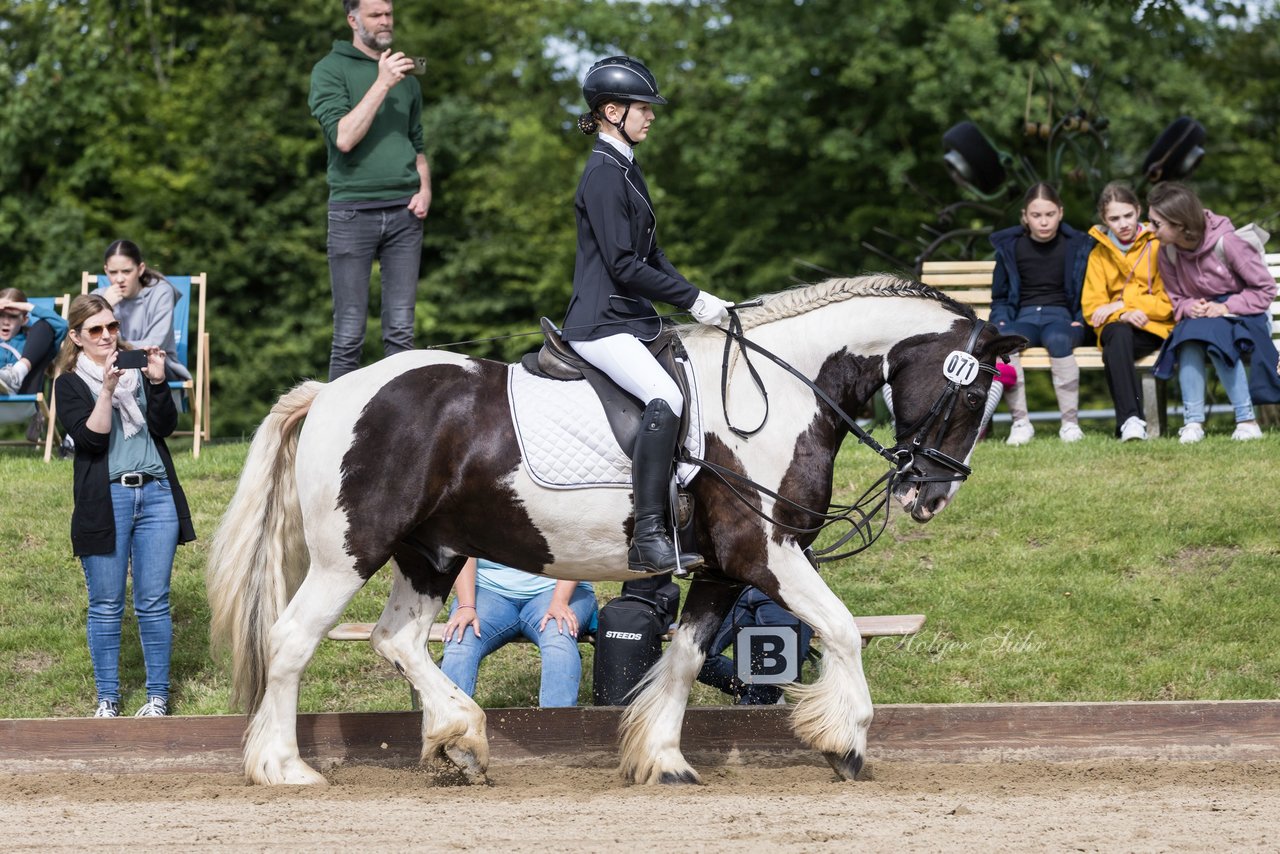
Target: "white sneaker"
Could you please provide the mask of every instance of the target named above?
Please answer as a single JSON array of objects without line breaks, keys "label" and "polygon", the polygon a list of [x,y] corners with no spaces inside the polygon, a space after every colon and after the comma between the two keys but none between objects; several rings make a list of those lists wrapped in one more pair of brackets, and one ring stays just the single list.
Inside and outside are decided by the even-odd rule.
[{"label": "white sneaker", "polygon": [[1179,431],[1179,442],[1182,444],[1191,444],[1200,442],[1204,437],[1204,432],[1202,424],[1198,422],[1191,422],[1184,425]]},{"label": "white sneaker", "polygon": [[150,697],[147,702],[135,713],[135,717],[160,717],[168,715],[168,709],[166,699],[159,697]]},{"label": "white sneaker", "polygon": [[1077,422],[1063,422],[1059,431],[1059,436],[1062,442],[1070,443],[1078,441],[1084,438],[1083,432]]},{"label": "white sneaker", "polygon": [[1030,442],[1034,437],[1034,428],[1029,419],[1019,419],[1012,422],[1010,433],[1005,443],[1014,446],[1024,445]]},{"label": "white sneaker", "polygon": [[0,394],[5,395],[13,395],[18,393],[22,381],[17,374],[17,364],[13,364],[0,367]]},{"label": "white sneaker", "polygon": [[1120,441],[1125,442],[1133,440],[1139,440],[1144,441],[1148,439],[1146,428],[1146,422],[1135,416],[1131,416],[1122,424],[1120,432]]},{"label": "white sneaker", "polygon": [[1232,435],[1232,439],[1238,441],[1247,441],[1263,438],[1263,433],[1259,425],[1255,422],[1251,423],[1238,423]]},{"label": "white sneaker", "polygon": [[118,702],[107,699],[101,699],[98,703],[96,710],[93,715],[94,718],[114,718],[119,716]]}]

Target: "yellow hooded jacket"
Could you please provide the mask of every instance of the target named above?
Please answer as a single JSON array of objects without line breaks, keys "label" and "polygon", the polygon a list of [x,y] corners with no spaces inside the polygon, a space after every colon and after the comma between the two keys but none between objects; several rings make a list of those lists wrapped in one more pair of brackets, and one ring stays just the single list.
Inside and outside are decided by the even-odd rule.
[{"label": "yellow hooded jacket", "polygon": [[1127,252],[1121,252],[1103,227],[1095,225],[1089,233],[1097,242],[1089,257],[1081,298],[1084,318],[1088,323],[1095,310],[1114,301],[1123,300],[1124,307],[1111,313],[1096,330],[1099,334],[1099,348],[1102,329],[1108,324],[1119,321],[1123,312],[1141,309],[1149,319],[1142,329],[1167,339],[1174,325],[1172,305],[1163,285],[1158,268],[1159,243],[1149,225],[1144,225]]}]

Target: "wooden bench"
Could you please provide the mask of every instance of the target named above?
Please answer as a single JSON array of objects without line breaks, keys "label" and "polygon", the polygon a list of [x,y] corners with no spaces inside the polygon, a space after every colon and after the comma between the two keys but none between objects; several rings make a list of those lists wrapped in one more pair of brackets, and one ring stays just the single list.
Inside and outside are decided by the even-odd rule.
[{"label": "wooden bench", "polygon": [[[994,261],[929,261],[922,264],[921,282],[944,292],[959,302],[972,306],[980,318],[989,319]],[[1148,436],[1156,437],[1167,431],[1167,405],[1165,384],[1156,380],[1149,370],[1140,371],[1144,401],[1144,417],[1148,425]],[[1100,370],[1104,367],[1101,350],[1093,344],[1073,350],[1081,370]],[[1045,348],[1033,347],[1024,351],[1021,360],[1024,370],[1049,370],[1050,358]],[[1280,343],[1280,298],[1271,305],[1273,337]],[[1280,282],[1280,252],[1266,255],[1269,272]],[[1139,368],[1154,367],[1156,357],[1153,353],[1137,362]]]},{"label": "wooden bench", "polygon": [[[925,623],[926,616],[917,614],[911,615],[864,616],[854,618],[865,646],[871,637],[906,636],[918,633]],[[337,625],[326,634],[329,639],[341,641],[368,641],[375,624],[351,622]],[[434,623],[429,632],[429,642],[443,643],[444,623]],[[595,644],[595,634],[585,632],[579,635],[579,643]],[[527,638],[519,635],[514,642],[528,642]],[[670,634],[664,639],[670,640]]]}]

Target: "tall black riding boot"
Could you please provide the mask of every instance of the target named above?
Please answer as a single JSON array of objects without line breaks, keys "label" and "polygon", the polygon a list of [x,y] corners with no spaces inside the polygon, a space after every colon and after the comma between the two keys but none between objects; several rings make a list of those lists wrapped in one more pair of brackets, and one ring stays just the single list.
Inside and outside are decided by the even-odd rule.
[{"label": "tall black riding boot", "polygon": [[630,570],[648,573],[672,572],[679,567],[685,571],[704,565],[702,556],[692,553],[677,553],[668,529],[666,513],[675,446],[680,422],[665,400],[657,399],[646,406],[632,456],[632,470],[634,505],[634,530],[628,557]]}]

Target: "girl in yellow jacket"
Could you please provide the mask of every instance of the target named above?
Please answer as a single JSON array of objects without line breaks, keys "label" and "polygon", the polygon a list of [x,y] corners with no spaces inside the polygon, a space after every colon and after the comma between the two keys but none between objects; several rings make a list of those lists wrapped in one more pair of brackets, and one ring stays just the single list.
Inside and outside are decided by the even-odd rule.
[{"label": "girl in yellow jacket", "polygon": [[1146,422],[1140,417],[1143,410],[1142,393],[1135,366],[1137,360],[1158,350],[1174,326],[1172,305],[1163,287],[1158,268],[1159,243],[1152,229],[1141,221],[1141,205],[1135,193],[1123,182],[1112,182],[1103,189],[1096,208],[1103,224],[1090,230],[1097,243],[1089,258],[1082,293],[1082,313],[1097,332],[1105,367],[1105,373],[1116,411],[1117,433],[1121,441],[1146,440]]}]

